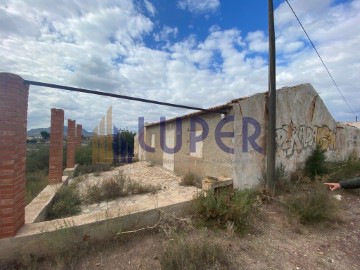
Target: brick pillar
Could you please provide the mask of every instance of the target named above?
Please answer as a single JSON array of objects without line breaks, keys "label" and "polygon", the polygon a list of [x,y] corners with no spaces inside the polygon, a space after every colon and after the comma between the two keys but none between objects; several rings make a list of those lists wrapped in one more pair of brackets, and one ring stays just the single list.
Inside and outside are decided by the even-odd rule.
[{"label": "brick pillar", "polygon": [[73,168],[75,165],[75,150],[76,146],[75,129],[76,121],[74,120],[70,120],[69,118],[68,122],[67,139],[67,168]]},{"label": "brick pillar", "polygon": [[51,123],[50,140],[49,163],[49,175],[48,180],[49,184],[61,183],[62,179],[63,171],[62,162],[63,164],[63,138],[64,116],[64,112],[62,109],[58,109],[52,108],[51,111]]},{"label": "brick pillar", "polygon": [[81,124],[77,124],[76,127],[76,148],[80,147],[82,142],[82,126]]},{"label": "brick pillar", "polygon": [[0,73],[0,239],[3,238],[15,236],[16,232],[24,223],[25,210],[26,152],[27,126],[28,88],[21,77],[17,75],[8,73]]}]

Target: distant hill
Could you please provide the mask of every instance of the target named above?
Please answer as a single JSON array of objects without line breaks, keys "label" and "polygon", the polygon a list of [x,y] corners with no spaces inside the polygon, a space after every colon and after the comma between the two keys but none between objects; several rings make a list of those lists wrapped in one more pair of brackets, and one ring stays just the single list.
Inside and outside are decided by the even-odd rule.
[{"label": "distant hill", "polygon": [[[27,136],[30,137],[41,137],[41,133],[42,131],[46,131],[46,132],[50,133],[50,127],[46,128],[41,128],[31,129],[27,131]],[[89,132],[84,129],[82,129],[82,135],[86,137],[92,137],[93,135],[93,133],[91,132]],[[67,126],[64,126],[64,135],[66,138],[67,132]]]}]

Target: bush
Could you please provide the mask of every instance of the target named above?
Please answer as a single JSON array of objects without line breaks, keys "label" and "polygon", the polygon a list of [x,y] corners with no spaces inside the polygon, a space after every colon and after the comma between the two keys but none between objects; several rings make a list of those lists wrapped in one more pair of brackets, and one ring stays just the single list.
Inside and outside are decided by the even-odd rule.
[{"label": "bush", "polygon": [[205,193],[200,193],[197,198],[193,202],[193,209],[200,219],[201,222],[206,226],[208,225],[218,227],[225,229],[229,224],[233,224],[235,232],[242,233],[246,232],[249,226],[251,214],[255,212],[257,205],[256,201],[257,193],[252,190],[235,191],[223,190],[217,193],[208,193],[205,197]]},{"label": "bush", "polygon": [[78,214],[81,210],[80,206],[81,204],[81,200],[76,189],[75,185],[70,185],[66,186],[63,186],[57,191],[55,195],[53,204],[48,211],[48,215],[47,220],[62,218]]},{"label": "bush", "polygon": [[25,189],[26,193],[26,197],[25,202],[26,200],[26,205],[30,203],[47,185],[48,183],[47,175],[45,171],[42,171],[38,170],[33,172],[27,173],[26,178],[26,187]]},{"label": "bush", "polygon": [[106,180],[101,183],[101,185],[94,185],[89,187],[86,192],[85,197],[86,201],[90,203],[97,203],[105,200],[109,200],[126,195],[126,193],[124,189],[126,178],[120,171],[118,175]]},{"label": "bush", "polygon": [[325,163],[326,158],[325,153],[326,151],[322,149],[320,145],[317,144],[316,147],[307,159],[305,163],[305,167],[304,170],[306,174],[313,178],[317,175],[319,175],[323,174],[327,172],[327,169]]},{"label": "bush", "polygon": [[95,164],[93,165],[78,165],[75,170],[74,173],[74,177],[76,177],[80,175],[91,173],[97,173],[105,171],[110,171],[112,168],[111,164]]},{"label": "bush", "polygon": [[201,178],[190,172],[188,173],[182,177],[180,185],[187,186],[195,186],[199,188],[201,188],[202,187]]},{"label": "bush", "polygon": [[76,164],[83,165],[91,165],[92,163],[92,146],[93,145],[89,144],[85,146],[80,146],[76,151],[75,158]]},{"label": "bush", "polygon": [[184,269],[230,269],[230,263],[225,251],[220,244],[211,241],[204,237],[200,238],[193,241],[186,240],[181,238],[174,241],[170,241],[167,247],[165,253],[161,257],[160,261],[161,269],[171,270]]},{"label": "bush", "polygon": [[39,146],[39,147],[27,152],[26,171],[28,173],[30,173],[38,171],[44,171],[46,175],[47,174],[49,166],[49,147],[50,146],[44,145]]},{"label": "bush", "polygon": [[127,184],[126,193],[129,194],[139,194],[150,193],[154,193],[162,188],[158,185],[156,186],[149,184],[145,184],[137,182],[129,182],[128,186]]},{"label": "bush", "polygon": [[89,203],[98,203],[102,201],[103,199],[101,192],[101,188],[97,185],[92,185],[87,188],[85,197],[85,201]]},{"label": "bush", "polygon": [[131,182],[131,180],[124,175],[120,171],[118,175],[111,178],[103,181],[100,185],[93,185],[88,187],[87,191],[85,195],[85,200],[89,203],[98,203],[102,201],[106,201],[131,194],[154,193],[162,187],[158,186],[154,186],[149,184],[144,184],[136,182]]},{"label": "bush", "polygon": [[124,175],[120,174],[119,175],[112,178],[103,182],[101,186],[101,191],[105,199],[110,200],[116,198],[125,194],[124,189],[126,178]]},{"label": "bush", "polygon": [[323,221],[332,220],[336,217],[336,213],[337,209],[335,200],[331,196],[329,192],[321,186],[317,186],[313,188],[314,189],[299,194],[293,195],[287,199],[287,203],[288,209],[290,213],[296,215],[300,222],[304,224],[313,224],[318,223]]}]

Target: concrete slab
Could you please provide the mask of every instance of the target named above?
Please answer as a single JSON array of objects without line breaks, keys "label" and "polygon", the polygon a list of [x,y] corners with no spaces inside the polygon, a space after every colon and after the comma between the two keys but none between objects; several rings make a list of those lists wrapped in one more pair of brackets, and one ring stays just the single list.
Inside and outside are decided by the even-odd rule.
[{"label": "concrete slab", "polygon": [[[187,212],[192,200],[201,189],[194,187],[185,187],[179,185],[180,181],[179,177],[159,167],[152,167],[146,162],[140,162],[119,167],[129,175],[138,176],[142,175],[139,169],[143,168],[148,178],[142,176],[143,181],[157,181],[155,176],[158,175],[163,183],[163,189],[154,194],[149,194],[135,195],[122,198],[115,201],[103,203],[91,211],[80,215],[56,220],[31,223],[29,222],[37,219],[29,215],[28,222],[18,232],[16,236],[12,238],[0,239],[0,263],[19,257],[30,256],[30,254],[44,255],[59,252],[82,244],[86,241],[103,241],[107,239],[115,237],[119,232],[152,226],[157,222],[162,212],[171,213],[180,216]],[[54,190],[49,187],[39,199],[39,204],[42,199],[45,205],[49,201],[50,195]],[[112,173],[118,173],[116,170]]]},{"label": "concrete slab", "polygon": [[67,176],[63,176],[62,178],[62,182],[58,184],[49,185],[44,188],[25,208],[25,224],[44,221],[46,218],[46,214],[48,209],[52,202],[55,195],[55,194],[60,187],[67,184],[69,177]]}]

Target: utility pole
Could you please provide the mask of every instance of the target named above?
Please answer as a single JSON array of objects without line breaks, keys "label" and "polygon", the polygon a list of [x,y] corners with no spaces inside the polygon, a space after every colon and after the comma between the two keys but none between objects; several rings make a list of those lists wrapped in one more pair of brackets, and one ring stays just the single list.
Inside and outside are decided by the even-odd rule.
[{"label": "utility pole", "polygon": [[268,0],[268,24],[269,46],[269,62],[268,85],[269,88],[268,93],[268,119],[267,142],[267,172],[266,176],[267,184],[266,182],[267,188],[271,194],[275,195],[275,180],[276,182],[275,169],[276,137],[276,71],[276,58],[274,21],[273,0]]}]

